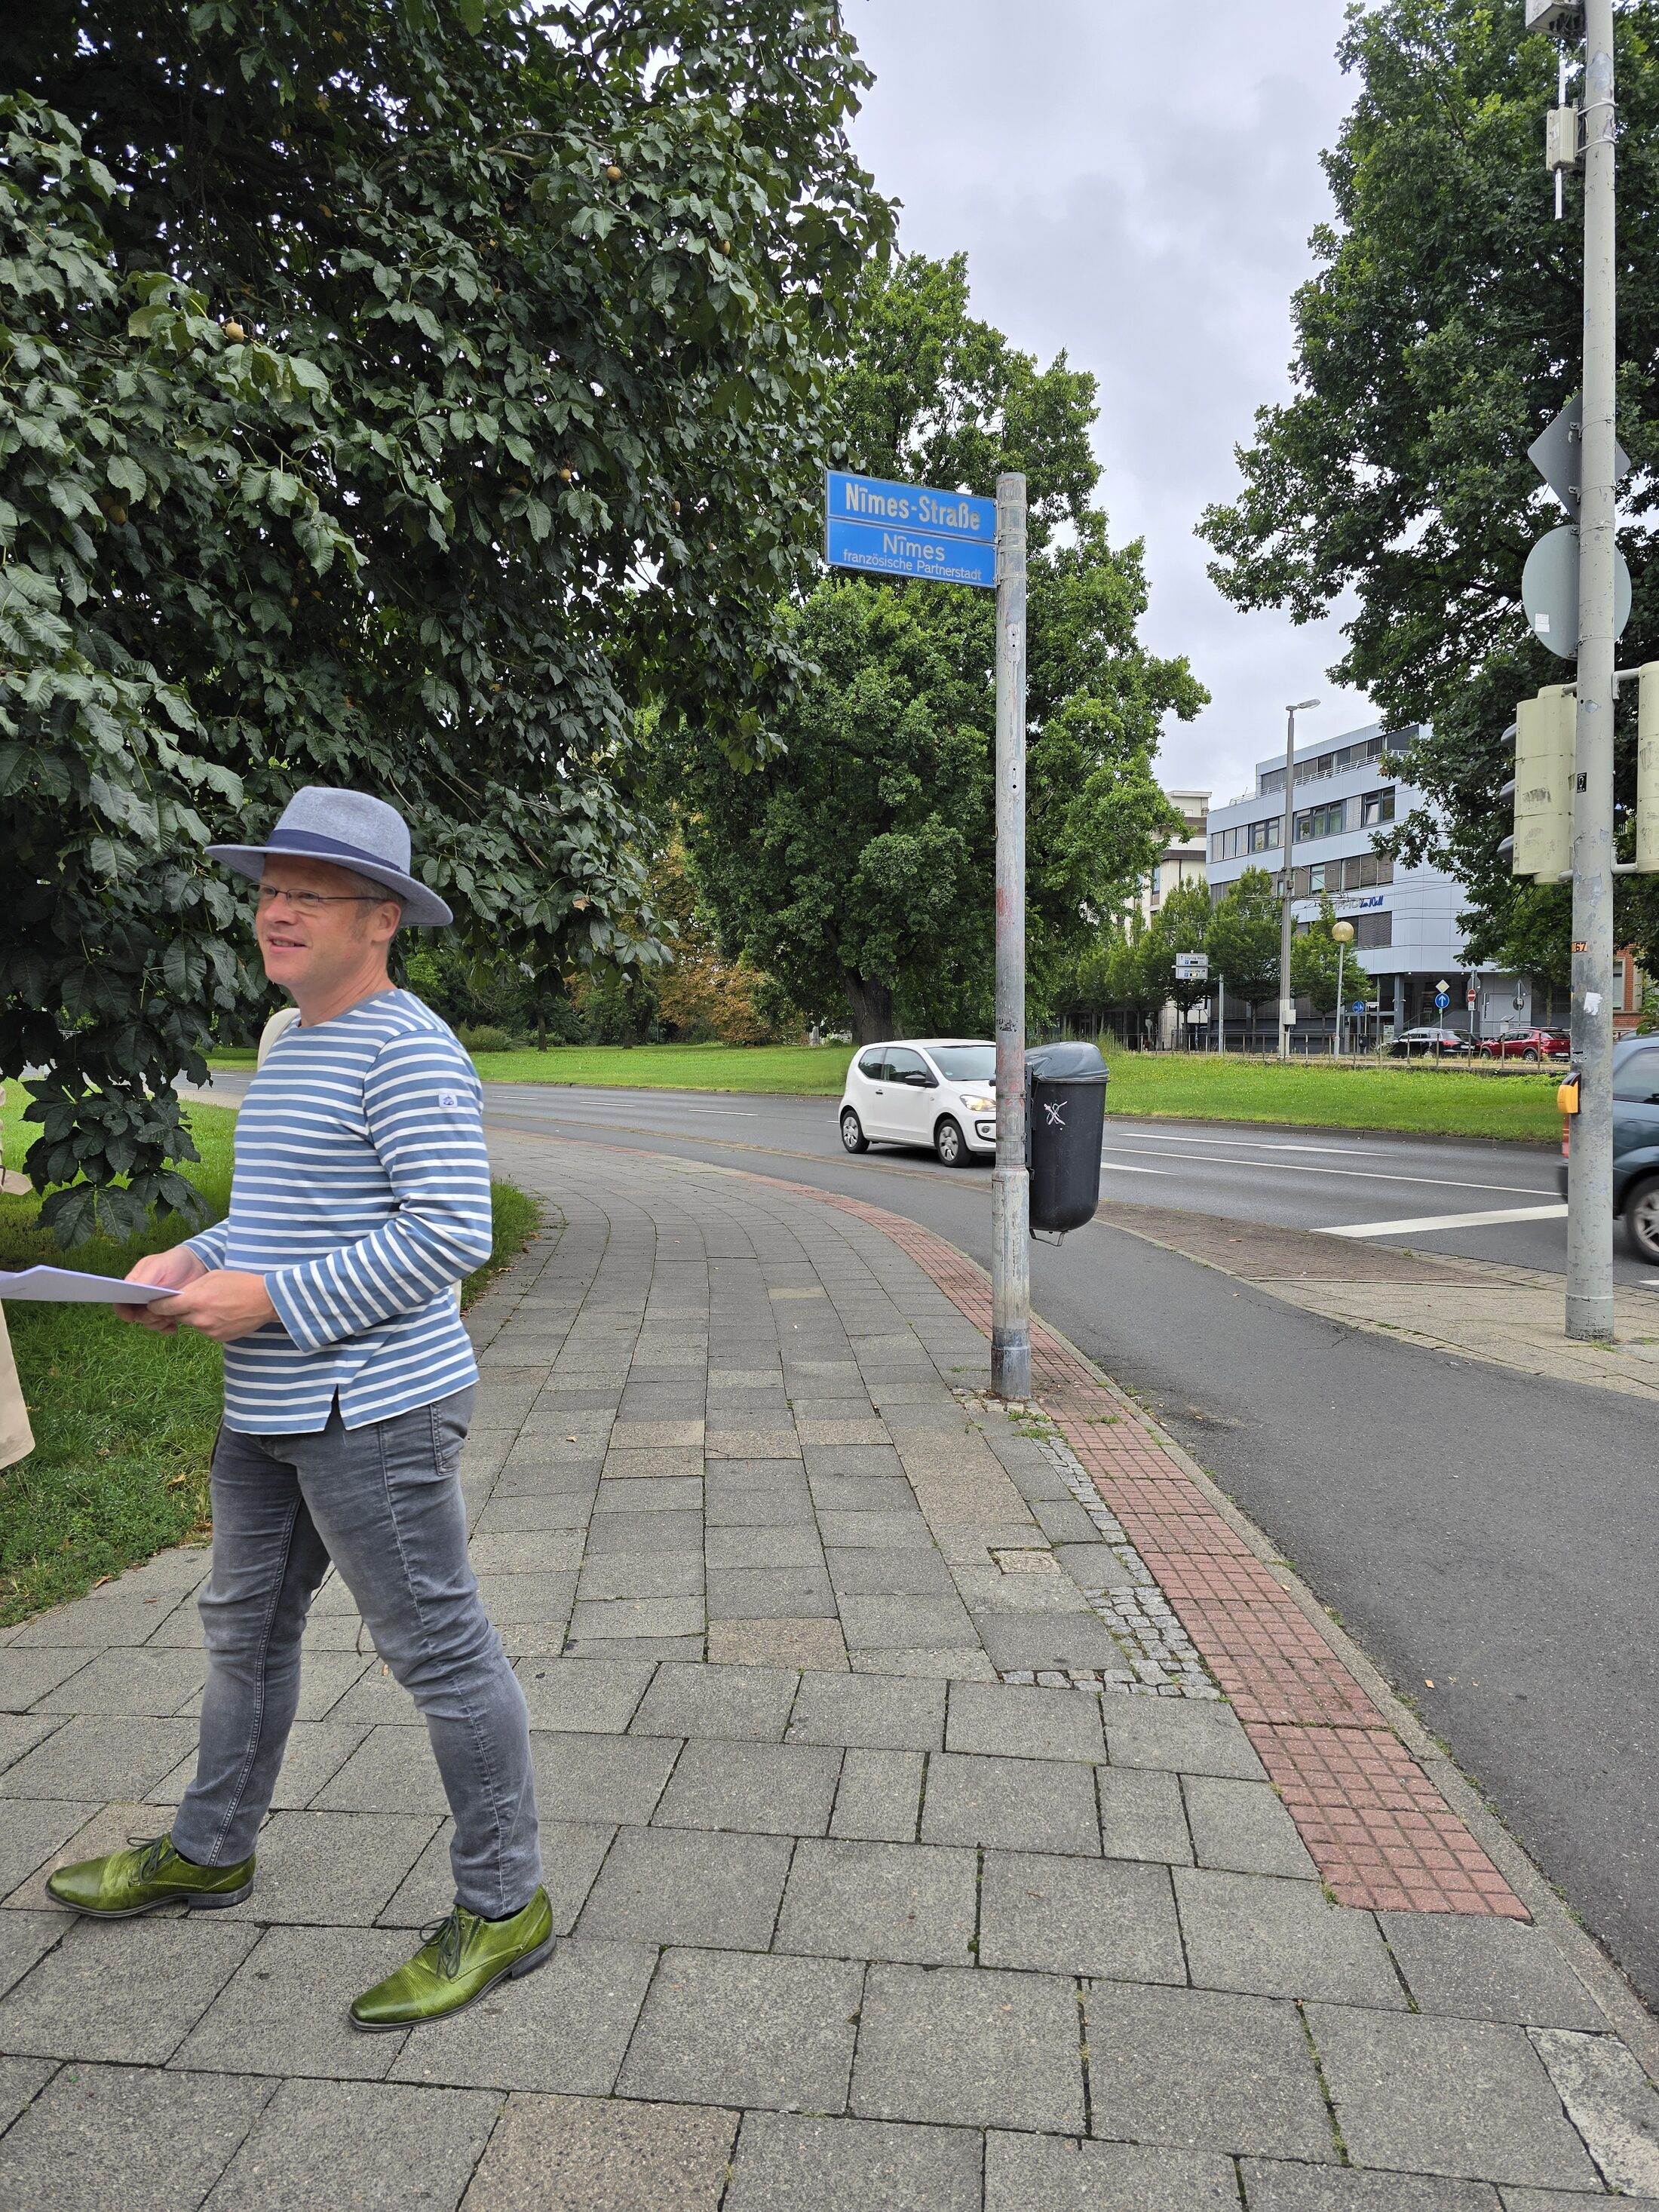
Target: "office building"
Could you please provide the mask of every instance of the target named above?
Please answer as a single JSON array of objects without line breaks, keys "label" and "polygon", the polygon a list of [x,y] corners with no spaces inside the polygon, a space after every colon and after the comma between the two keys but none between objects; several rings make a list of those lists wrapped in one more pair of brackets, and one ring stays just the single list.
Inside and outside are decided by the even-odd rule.
[{"label": "office building", "polygon": [[[1349,1034],[1357,1043],[1435,1021],[1481,1036],[1550,1021],[1565,1011],[1565,994],[1466,960],[1458,917],[1466,896],[1455,878],[1439,866],[1406,867],[1375,851],[1375,837],[1424,801],[1424,794],[1386,770],[1390,749],[1403,750],[1414,732],[1374,725],[1297,747],[1294,761],[1292,890],[1294,915],[1303,927],[1318,916],[1322,896],[1356,929],[1348,959],[1364,970],[1364,989],[1345,990]],[[1212,900],[1218,900],[1253,865],[1277,878],[1280,869],[1285,768],[1283,752],[1258,763],[1253,791],[1208,812],[1207,876]],[[1329,1038],[1334,1020],[1312,1015],[1305,1005],[1298,1009],[1297,1044]],[[1229,1006],[1229,1036],[1244,1033],[1244,1008]],[[1434,1002],[1443,981],[1450,1003],[1442,1012]],[[1276,1010],[1268,1006],[1262,1018],[1276,1022]],[[1356,1018],[1352,1009],[1363,998],[1365,1011]]]},{"label": "office building", "polygon": [[1206,830],[1210,793],[1176,790],[1164,794],[1183,820],[1185,834],[1171,839],[1150,873],[1140,879],[1139,897],[1143,914],[1148,921],[1159,910],[1164,896],[1182,884],[1206,880]]}]

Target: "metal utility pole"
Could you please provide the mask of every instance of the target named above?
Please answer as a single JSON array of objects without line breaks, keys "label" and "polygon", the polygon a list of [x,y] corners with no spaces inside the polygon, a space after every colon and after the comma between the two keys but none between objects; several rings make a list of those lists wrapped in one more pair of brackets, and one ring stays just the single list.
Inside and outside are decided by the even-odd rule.
[{"label": "metal utility pole", "polygon": [[1292,849],[1294,782],[1295,718],[1297,713],[1317,707],[1318,700],[1309,700],[1287,707],[1285,799],[1281,836],[1281,924],[1279,1042],[1279,1057],[1289,1059],[1291,1030],[1294,1023],[1294,1000],[1291,981],[1293,925],[1291,893],[1293,884]]},{"label": "metal utility pole", "polygon": [[997,570],[995,679],[995,1011],[996,1150],[992,1188],[992,1390],[999,1398],[1023,1401],[1030,1396],[1031,1375],[1029,1249],[1029,1176],[1025,1146],[1025,906],[1026,482],[1022,473],[1006,473],[997,478]]},{"label": "metal utility pole", "polygon": [[1615,268],[1613,16],[1612,0],[1589,0],[1585,9],[1583,356],[1579,541],[1579,606],[1572,852],[1571,1056],[1580,1073],[1580,1105],[1571,1149],[1565,1327],[1569,1338],[1604,1342],[1613,1337],[1612,1143],[1613,796],[1615,612]]}]

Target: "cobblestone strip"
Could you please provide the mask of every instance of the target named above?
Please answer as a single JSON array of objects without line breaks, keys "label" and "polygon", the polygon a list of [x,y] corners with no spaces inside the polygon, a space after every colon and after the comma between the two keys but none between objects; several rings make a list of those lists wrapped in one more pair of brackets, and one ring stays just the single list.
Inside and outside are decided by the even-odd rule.
[{"label": "cobblestone strip", "polygon": [[[1529,1918],[1523,1905],[1311,1622],[1128,1406],[1067,1341],[1034,1320],[1033,1375],[1042,1407],[1168,1601],[1196,1655],[1232,1704],[1334,1898],[1351,1906]],[[878,1225],[921,1265],[957,1307],[988,1336],[991,1293],[988,1276],[963,1254],[918,1224],[849,1196],[812,1192],[827,1203]]]},{"label": "cobblestone strip", "polygon": [[[1120,1668],[1001,1670],[1001,1680],[1011,1683],[1119,1690],[1133,1694],[1215,1700],[1222,1692],[1176,1619],[1158,1583],[1079,1459],[1046,1412],[1028,1407],[1021,1425],[1036,1434],[1040,1448],[1132,1580],[1129,1588],[1081,1586],[1084,1597],[1109,1630],[1123,1653],[1125,1664]],[[981,1419],[1012,1417],[985,1395],[960,1390],[957,1394]],[[1057,1572],[1051,1552],[1029,1554],[1030,1566]],[[1006,1572],[1018,1556],[994,1551],[993,1555]]]}]

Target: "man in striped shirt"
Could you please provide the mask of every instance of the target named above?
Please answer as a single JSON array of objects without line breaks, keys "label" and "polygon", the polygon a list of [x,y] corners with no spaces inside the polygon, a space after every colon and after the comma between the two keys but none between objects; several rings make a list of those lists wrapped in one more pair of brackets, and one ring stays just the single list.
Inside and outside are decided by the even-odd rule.
[{"label": "man in striped shirt", "polygon": [[447,922],[449,908],[410,874],[409,831],[396,811],[367,794],[311,787],[297,793],[264,847],[211,847],[211,855],[258,882],[255,931],[269,978],[291,994],[300,1012],[256,1073],[239,1116],[228,1218],[133,1269],[130,1279],[172,1286],[174,1297],[117,1312],[162,1332],[188,1323],[225,1343],[225,1416],[212,1467],[213,1569],[200,1604],[209,1654],[197,1773],[167,1837],[57,1871],[47,1886],[58,1901],[97,1917],[126,1917],[175,1899],[197,1908],[235,1905],[252,1887],[255,1847],[298,1704],[301,1634],[312,1599],[331,1560],[356,1600],[379,1653],[423,1713],[454,1820],[455,1908],[411,1960],[350,2005],[355,2027],[389,2032],[455,2012],[505,1978],[532,1971],[552,1949],[550,1905],[542,1886],[526,1704],[470,1568],[459,1465],[477,1373],[456,1285],[492,1249],[490,1192],[478,1078],[447,1025],[388,977],[388,951],[402,922]]}]

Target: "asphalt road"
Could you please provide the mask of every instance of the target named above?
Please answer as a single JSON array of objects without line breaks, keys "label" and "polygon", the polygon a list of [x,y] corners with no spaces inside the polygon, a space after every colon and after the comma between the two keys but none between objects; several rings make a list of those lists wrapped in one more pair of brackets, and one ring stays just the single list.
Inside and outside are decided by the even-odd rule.
[{"label": "asphalt road", "polygon": [[[1659,1638],[1654,1635],[1654,1416],[1643,1401],[1443,1356],[1328,1322],[1139,1237],[1097,1223],[1055,1247],[1032,1248],[1036,1308],[1143,1401],[1281,1548],[1474,1778],[1655,2007],[1659,2009]],[[1385,1241],[1546,1267],[1562,1265],[1559,1218],[1428,1230],[1402,1224],[1552,1203],[1555,1158],[1545,1148],[1112,1121],[1103,1180],[1115,1196],[1310,1231],[1383,1224]],[[485,1099],[489,1127],[696,1157],[866,1197],[920,1220],[988,1264],[990,1178],[983,1168],[945,1171],[924,1154],[842,1152],[831,1102],[489,1085]],[[1621,1260],[1621,1278],[1652,1285],[1651,1273]]]},{"label": "asphalt road", "polygon": [[[1242,1126],[1109,1118],[1103,1164],[1103,1194],[1224,1218],[1316,1231],[1559,1272],[1565,1271],[1565,1209],[1557,1194],[1556,1147]],[[493,1084],[487,1088],[491,1115],[570,1133],[614,1133],[619,1139],[695,1137],[706,1146],[771,1152],[789,1158],[843,1159],[833,1100]],[[974,1176],[976,1170],[945,1170],[924,1151],[876,1146],[860,1162],[868,1173]],[[1614,1264],[1619,1280],[1659,1292],[1659,1273],[1619,1251]]]}]

